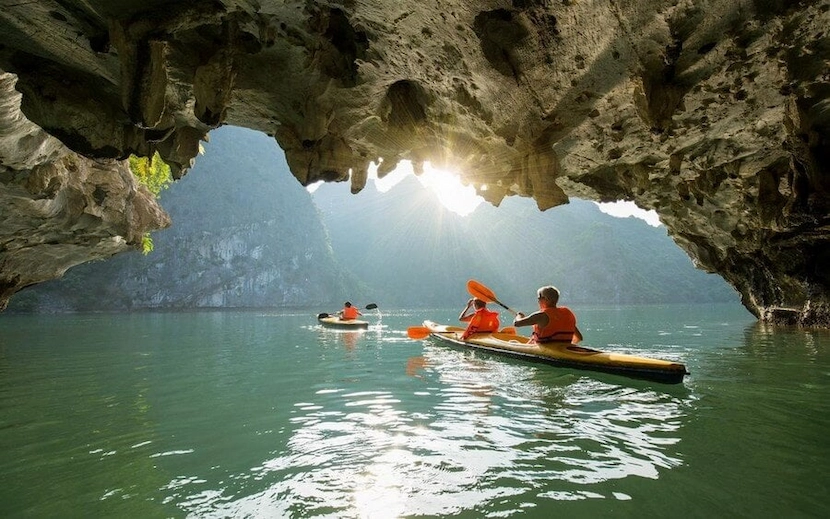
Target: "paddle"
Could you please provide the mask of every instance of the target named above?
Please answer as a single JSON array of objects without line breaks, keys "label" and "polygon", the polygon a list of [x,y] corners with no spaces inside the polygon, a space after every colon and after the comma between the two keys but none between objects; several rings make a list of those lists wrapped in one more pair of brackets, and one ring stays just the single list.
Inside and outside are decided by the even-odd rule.
[{"label": "paddle", "polygon": [[[428,327],[418,326],[412,326],[407,328],[407,333],[408,337],[412,339],[417,340],[423,339],[429,336],[431,332]],[[516,335],[517,331],[515,327],[504,327],[497,333]]]},{"label": "paddle", "polygon": [[431,332],[430,332],[429,328],[421,326],[412,326],[407,329],[407,333],[408,337],[412,339],[417,340],[423,339],[429,336]]},{"label": "paddle", "polygon": [[515,315],[519,313],[518,312],[510,308],[498,300],[494,292],[484,285],[477,281],[472,279],[467,282],[468,292],[474,297],[482,300],[486,302],[495,302]]},{"label": "paddle", "polygon": [[330,317],[330,314],[326,313],[319,313],[317,316],[318,320],[319,319]]},{"label": "paddle", "polygon": [[378,307],[378,305],[374,303],[369,303],[371,304],[366,305],[365,309],[370,310],[379,308]]}]

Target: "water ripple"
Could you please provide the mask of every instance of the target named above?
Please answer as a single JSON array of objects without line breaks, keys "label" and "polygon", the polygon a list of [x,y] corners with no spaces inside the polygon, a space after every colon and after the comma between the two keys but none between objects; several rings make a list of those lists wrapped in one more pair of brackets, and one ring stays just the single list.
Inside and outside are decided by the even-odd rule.
[{"label": "water ripple", "polygon": [[579,377],[568,377],[551,386],[534,367],[488,360],[442,350],[427,351],[425,368],[430,390],[406,395],[390,391],[326,389],[317,391],[315,400],[296,403],[291,421],[295,428],[284,450],[249,470],[265,486],[259,491],[234,498],[229,494],[192,496],[183,504],[196,517],[217,517],[261,515],[355,517],[444,516],[467,510],[489,510],[489,516],[519,512],[516,503],[606,497],[628,500],[626,493],[604,494],[593,490],[599,483],[635,476],[657,480],[661,471],[683,464],[677,446],[684,416],[682,401],[666,394],[617,386]]}]

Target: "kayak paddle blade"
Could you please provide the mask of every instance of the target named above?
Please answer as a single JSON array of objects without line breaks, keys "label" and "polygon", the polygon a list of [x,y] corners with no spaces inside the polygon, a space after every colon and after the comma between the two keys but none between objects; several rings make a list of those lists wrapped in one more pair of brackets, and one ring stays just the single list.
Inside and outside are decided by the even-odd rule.
[{"label": "kayak paddle blade", "polygon": [[479,282],[472,279],[467,282],[467,289],[470,294],[474,297],[478,299],[482,300],[486,302],[493,302],[496,300],[496,296],[494,292]]},{"label": "kayak paddle blade", "polygon": [[378,307],[378,305],[374,303],[369,303],[371,304],[366,305],[365,309],[370,310],[379,308]]},{"label": "kayak paddle blade", "polygon": [[318,319],[330,317],[330,314],[326,313],[319,313],[317,316]]},{"label": "kayak paddle blade", "polygon": [[489,303],[494,302],[512,313],[516,316],[517,312],[498,300],[495,293],[487,287],[479,282],[471,279],[467,283],[468,292],[476,298]]},{"label": "kayak paddle blade", "polygon": [[417,340],[423,339],[429,336],[431,332],[428,328],[421,326],[412,326],[407,329],[407,333],[408,337],[412,339]]}]

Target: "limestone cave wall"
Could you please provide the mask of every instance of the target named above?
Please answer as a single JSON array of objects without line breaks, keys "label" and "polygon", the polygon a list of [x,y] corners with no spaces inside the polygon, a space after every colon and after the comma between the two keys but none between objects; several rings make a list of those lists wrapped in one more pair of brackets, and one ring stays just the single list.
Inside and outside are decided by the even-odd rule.
[{"label": "limestone cave wall", "polygon": [[[130,154],[149,155],[157,150],[180,176],[189,168],[207,131],[225,123],[248,127],[273,135],[285,152],[293,173],[301,183],[348,180],[354,193],[365,185],[367,165],[380,159],[382,175],[404,159],[456,169],[494,205],[507,196],[532,196],[543,211],[567,202],[570,196],[601,201],[625,199],[657,212],[675,240],[704,270],[719,273],[739,291],[745,306],[762,320],[830,326],[830,197],[830,94],[830,0],[430,0],[405,2],[378,0],[307,1],[245,0],[44,0],[37,2],[5,2],[0,17],[3,118],[0,124],[0,194],[3,206],[0,246],[0,297],[66,268],[68,264],[105,256],[136,242],[136,235],[166,225],[163,216],[126,177],[122,161]],[[73,212],[42,211],[32,218],[18,203],[26,188],[31,205],[53,205],[62,195],[42,185],[44,168],[62,168],[61,183],[88,193]],[[109,217],[95,215],[101,199],[109,203],[117,190],[123,195]],[[120,187],[91,188],[102,180],[123,179]],[[59,220],[68,233],[49,231]],[[72,257],[56,252],[72,244]],[[26,243],[41,243],[36,255]]]}]

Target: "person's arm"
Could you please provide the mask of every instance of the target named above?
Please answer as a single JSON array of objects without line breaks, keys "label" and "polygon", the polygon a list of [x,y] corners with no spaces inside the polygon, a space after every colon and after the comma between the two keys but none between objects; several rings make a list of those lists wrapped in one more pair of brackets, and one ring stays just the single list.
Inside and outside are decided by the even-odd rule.
[{"label": "person's arm", "polygon": [[474,312],[469,314],[466,313],[471,309],[472,302],[473,304],[473,299],[469,299],[466,306],[464,308],[459,316],[459,321],[466,322],[470,320],[474,314]]},{"label": "person's arm", "polygon": [[579,327],[575,327],[574,340],[571,342],[575,344],[583,340],[583,336],[581,332],[578,328]]},{"label": "person's arm", "polygon": [[539,311],[527,316],[520,312],[514,317],[513,325],[518,327],[536,325],[543,327],[547,325],[549,321],[548,315],[544,312]]}]

